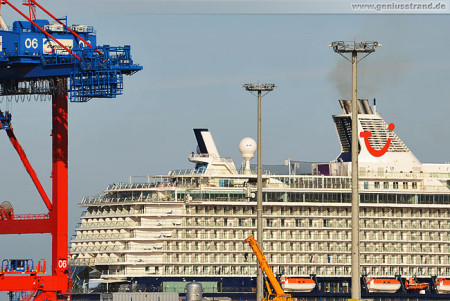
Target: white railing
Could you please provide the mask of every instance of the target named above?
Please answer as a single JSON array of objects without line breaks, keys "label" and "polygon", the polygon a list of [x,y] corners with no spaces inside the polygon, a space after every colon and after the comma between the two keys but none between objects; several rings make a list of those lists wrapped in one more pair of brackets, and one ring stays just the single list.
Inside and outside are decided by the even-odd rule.
[{"label": "white railing", "polygon": [[78,229],[100,228],[113,228],[120,227],[118,228],[127,227],[132,227],[139,226],[140,224],[136,222],[118,221],[113,221],[109,222],[92,222],[82,223]]}]

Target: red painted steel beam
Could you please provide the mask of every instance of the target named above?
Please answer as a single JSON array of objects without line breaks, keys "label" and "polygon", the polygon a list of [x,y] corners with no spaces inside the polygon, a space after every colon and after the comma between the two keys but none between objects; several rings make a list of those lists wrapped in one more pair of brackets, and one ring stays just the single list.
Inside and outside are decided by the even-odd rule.
[{"label": "red painted steel beam", "polygon": [[44,202],[48,210],[51,211],[52,209],[52,205],[36,174],[29,161],[23,149],[19,143],[15,135],[12,130],[8,129],[7,128],[6,132],[13,146],[17,152],[26,170],[30,176],[33,182]]},{"label": "red painted steel beam", "polygon": [[41,31],[50,38],[58,44],[64,49],[68,52],[74,56],[80,61],[81,61],[81,58],[65,46],[55,38],[38,25],[37,24],[37,23],[30,18],[28,17],[16,7],[13,5],[7,0],[1,0],[3,1],[15,10],[26,19],[29,21]]},{"label": "red painted steel beam", "polygon": [[[62,22],[58,19],[52,14],[48,11],[42,6],[34,0],[28,0],[37,6],[43,11],[57,22],[62,25],[75,36],[81,40],[87,45],[92,48],[93,47],[89,42],[84,39],[70,28],[68,27]],[[95,49],[95,50],[98,54],[102,55],[102,54],[99,50]]]},{"label": "red painted steel beam", "polygon": [[34,291],[37,289],[44,289],[47,291],[57,291],[58,289],[59,282],[57,278],[53,276],[39,276],[35,275],[23,276],[9,276],[4,274],[0,274],[0,291]]},{"label": "red painted steel beam", "polygon": [[24,0],[23,2],[23,6],[24,5],[29,7],[29,11],[30,17],[31,19],[36,20],[36,9],[34,5],[28,0]]},{"label": "red painted steel beam", "polygon": [[[68,195],[68,92],[60,92],[52,95],[52,169],[52,193],[53,205],[52,218],[53,222],[52,241],[52,275],[58,278],[59,285],[58,290],[60,293],[65,294],[68,288]],[[58,77],[56,86],[67,86],[67,79]]]},{"label": "red painted steel beam", "polygon": [[[68,259],[68,92],[55,92],[52,96],[52,189],[53,209],[50,213],[50,219],[12,220],[0,221],[0,234],[7,234],[30,233],[35,229],[39,233],[43,230],[52,234],[52,261],[51,276],[39,276],[35,275],[25,276],[9,276],[0,274],[0,291],[33,291],[37,289],[43,292],[34,300],[56,300],[58,294],[66,295],[68,291],[69,280]],[[58,78],[55,86],[67,86],[67,78]]]},{"label": "red painted steel beam", "polygon": [[47,219],[22,220],[0,220],[0,234],[30,234],[47,233],[51,233],[53,228],[53,224],[51,220],[47,218]]}]

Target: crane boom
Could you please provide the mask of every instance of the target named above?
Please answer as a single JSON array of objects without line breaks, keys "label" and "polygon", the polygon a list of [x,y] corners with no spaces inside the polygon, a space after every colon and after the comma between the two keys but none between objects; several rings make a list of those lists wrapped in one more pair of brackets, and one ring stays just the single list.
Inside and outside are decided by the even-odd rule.
[{"label": "crane boom", "polygon": [[266,259],[256,240],[254,238],[252,234],[251,236],[244,240],[249,243],[258,260],[261,269],[263,270],[272,286],[277,296],[285,296],[285,292],[284,291],[281,287],[275,276]]}]

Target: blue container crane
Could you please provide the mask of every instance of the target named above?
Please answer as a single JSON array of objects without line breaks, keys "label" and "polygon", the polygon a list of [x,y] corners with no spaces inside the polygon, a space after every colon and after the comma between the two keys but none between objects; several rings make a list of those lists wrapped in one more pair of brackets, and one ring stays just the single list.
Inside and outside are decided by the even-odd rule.
[{"label": "blue container crane", "polygon": [[[18,10],[28,21],[15,21],[11,30],[0,30],[0,83],[0,95],[48,94],[68,88],[71,102],[85,102],[93,98],[113,98],[123,93],[123,75],[130,75],[142,70],[142,66],[134,64],[131,55],[131,49],[129,45],[114,47],[107,45],[98,46],[95,32],[93,26],[79,25],[67,26],[67,18],[54,20],[58,23],[52,24],[45,19],[32,20]],[[69,87],[57,87],[52,79],[63,77],[69,78]],[[14,8],[7,0],[4,2]]]},{"label": "blue container crane", "polygon": [[[17,234],[50,233],[52,238],[52,250],[51,275],[45,275],[45,261],[36,267],[29,260],[5,260],[0,268],[0,291],[11,291],[10,296],[20,296],[13,292],[28,291],[27,299],[56,301],[69,296],[72,288],[70,276],[70,257],[67,244],[68,230],[68,98],[72,102],[85,102],[93,98],[113,98],[123,93],[123,75],[132,75],[143,68],[132,61],[130,45],[121,46],[97,45],[96,35],[92,26],[82,25],[67,25],[67,19],[57,19],[34,0],[23,0],[23,4],[29,6],[30,18],[23,13],[8,0],[0,0],[0,5],[7,4],[26,19],[26,21],[15,21],[11,31],[0,16],[0,96],[43,95],[52,95],[52,193],[50,198],[41,184],[15,134],[11,125],[11,113],[0,111],[0,130],[4,129],[12,145],[15,149],[48,210],[45,214],[18,215],[13,213],[12,208],[3,207],[0,218],[0,234]],[[51,23],[47,20],[35,18],[35,5],[41,9],[56,22]]]}]

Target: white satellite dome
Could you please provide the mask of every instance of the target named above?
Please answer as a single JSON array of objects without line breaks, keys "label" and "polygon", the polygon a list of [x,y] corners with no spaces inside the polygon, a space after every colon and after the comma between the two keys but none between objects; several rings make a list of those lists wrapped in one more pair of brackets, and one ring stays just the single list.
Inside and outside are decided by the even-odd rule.
[{"label": "white satellite dome", "polygon": [[252,159],[257,150],[257,146],[256,142],[253,138],[247,137],[241,140],[239,145],[239,149],[241,153],[242,157],[245,161],[248,161]]}]

